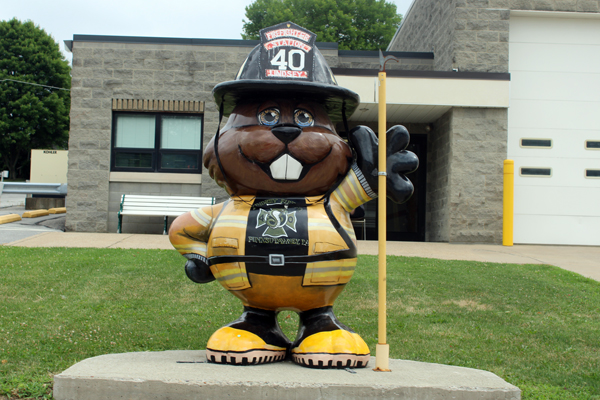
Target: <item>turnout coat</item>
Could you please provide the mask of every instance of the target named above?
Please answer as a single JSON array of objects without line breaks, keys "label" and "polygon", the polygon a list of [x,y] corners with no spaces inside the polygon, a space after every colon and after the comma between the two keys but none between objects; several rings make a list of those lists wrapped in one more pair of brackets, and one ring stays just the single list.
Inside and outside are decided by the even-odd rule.
[{"label": "turnout coat", "polygon": [[357,166],[353,165],[344,179],[329,195],[309,197],[269,197],[237,196],[223,203],[198,209],[185,214],[178,225],[171,227],[169,234],[174,247],[187,258],[198,258],[207,264],[218,282],[243,301],[244,305],[272,310],[289,309],[300,311],[331,305],[353,274],[356,263],[356,239],[349,215],[350,211],[376,197]]}]

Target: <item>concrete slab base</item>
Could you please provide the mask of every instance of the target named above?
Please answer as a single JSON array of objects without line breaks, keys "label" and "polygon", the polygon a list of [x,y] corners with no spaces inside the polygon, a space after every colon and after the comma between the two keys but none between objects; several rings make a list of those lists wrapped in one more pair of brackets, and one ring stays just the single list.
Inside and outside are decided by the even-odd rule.
[{"label": "concrete slab base", "polygon": [[213,399],[251,400],[256,399],[393,399],[520,400],[520,390],[490,372],[466,368],[402,360],[390,360],[391,372],[373,372],[376,359],[372,358],[367,368],[350,370],[321,370],[304,368],[288,362],[251,366],[232,366],[206,363],[205,351],[167,351],[112,354],[90,358],[76,364],[54,378],[54,399],[59,400],[86,400],[117,399],[140,400],[176,399],[180,400]]}]

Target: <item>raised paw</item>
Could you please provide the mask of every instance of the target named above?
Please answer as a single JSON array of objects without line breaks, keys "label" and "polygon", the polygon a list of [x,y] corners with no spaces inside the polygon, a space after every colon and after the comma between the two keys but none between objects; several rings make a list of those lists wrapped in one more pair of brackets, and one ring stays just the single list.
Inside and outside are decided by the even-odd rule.
[{"label": "raised paw", "polygon": [[[410,141],[410,136],[406,128],[401,125],[395,125],[386,132],[387,142],[386,150],[387,178],[387,189],[386,196],[391,200],[397,203],[402,203],[408,200],[412,194],[414,189],[411,182],[405,175],[416,170],[419,164],[417,156],[412,152],[405,150]],[[356,154],[356,164],[364,176],[372,191],[378,192],[378,159],[379,145],[377,135],[367,126],[358,126],[349,132],[348,139]]]}]

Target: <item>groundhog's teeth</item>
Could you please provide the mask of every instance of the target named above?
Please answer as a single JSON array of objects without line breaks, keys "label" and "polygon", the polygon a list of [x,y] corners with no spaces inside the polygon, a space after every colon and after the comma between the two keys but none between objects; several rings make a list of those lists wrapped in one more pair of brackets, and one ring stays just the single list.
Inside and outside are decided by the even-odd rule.
[{"label": "groundhog's teeth", "polygon": [[300,177],[302,170],[302,164],[289,155],[285,154],[279,158],[270,165],[270,169],[273,179],[282,180],[296,180]]}]

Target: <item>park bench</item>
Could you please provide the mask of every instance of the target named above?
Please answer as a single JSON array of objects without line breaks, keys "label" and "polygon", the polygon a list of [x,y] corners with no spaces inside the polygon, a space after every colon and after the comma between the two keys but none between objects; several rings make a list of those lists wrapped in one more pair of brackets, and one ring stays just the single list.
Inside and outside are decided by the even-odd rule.
[{"label": "park bench", "polygon": [[121,198],[120,207],[118,214],[118,222],[117,233],[122,233],[122,219],[123,215],[141,216],[164,216],[164,225],[163,234],[167,234],[168,217],[176,217],[192,210],[205,206],[215,204],[215,197],[194,197],[172,196],[136,195],[123,194]]}]

